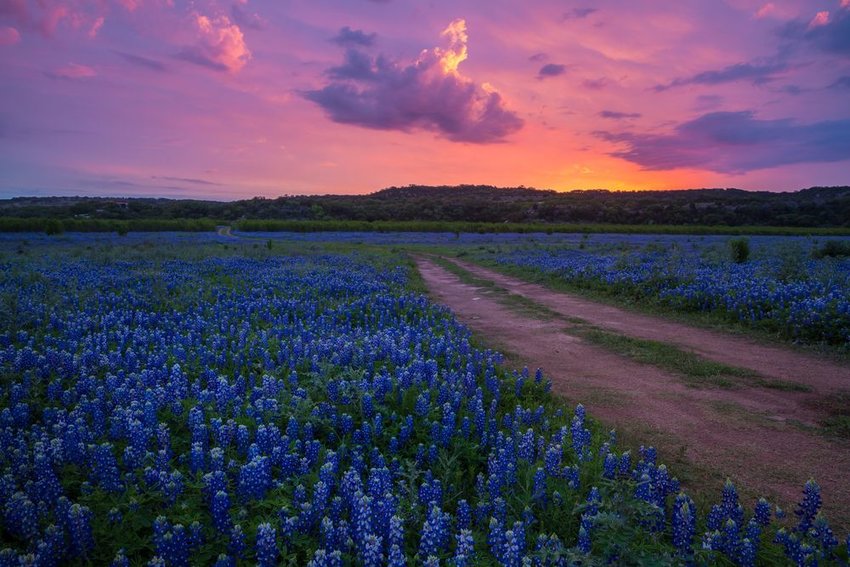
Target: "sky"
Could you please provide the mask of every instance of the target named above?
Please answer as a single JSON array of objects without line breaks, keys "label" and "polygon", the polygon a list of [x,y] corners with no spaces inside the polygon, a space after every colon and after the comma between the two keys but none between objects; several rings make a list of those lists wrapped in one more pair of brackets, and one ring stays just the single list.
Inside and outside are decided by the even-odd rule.
[{"label": "sky", "polygon": [[817,185],[850,185],[850,0],[526,0],[0,0],[0,198],[55,195],[145,196],[226,200],[263,196],[368,193],[388,186],[478,184],[547,188],[634,190],[715,187],[784,191]]}]

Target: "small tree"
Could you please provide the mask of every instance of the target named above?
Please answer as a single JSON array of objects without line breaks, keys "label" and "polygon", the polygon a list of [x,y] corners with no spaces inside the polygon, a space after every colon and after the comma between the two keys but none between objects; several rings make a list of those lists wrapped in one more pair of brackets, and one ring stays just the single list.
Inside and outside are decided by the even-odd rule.
[{"label": "small tree", "polygon": [[736,263],[743,263],[748,260],[750,252],[748,239],[744,238],[736,238],[729,241],[731,257],[732,261]]}]

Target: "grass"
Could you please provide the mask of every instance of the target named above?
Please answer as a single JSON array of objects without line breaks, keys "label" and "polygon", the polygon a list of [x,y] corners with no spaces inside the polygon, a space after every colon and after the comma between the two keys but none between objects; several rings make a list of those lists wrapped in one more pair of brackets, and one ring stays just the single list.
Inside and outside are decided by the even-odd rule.
[{"label": "grass", "polygon": [[591,327],[578,332],[579,336],[594,344],[638,362],[655,366],[673,373],[685,379],[688,385],[697,387],[712,386],[723,388],[731,388],[745,384],[764,388],[798,392],[810,392],[811,388],[801,383],[765,378],[751,369],[724,364],[703,357],[668,343],[636,338]]},{"label": "grass", "polygon": [[730,388],[736,385],[734,378],[749,378],[755,376],[752,371],[715,362],[663,342],[635,338],[594,328],[579,331],[580,336],[591,343],[643,364],[649,364],[673,373],[685,379],[686,383],[691,386],[712,386],[724,388]]},{"label": "grass", "polygon": [[514,223],[447,221],[365,221],[343,220],[275,220],[247,219],[234,222],[234,228],[242,232],[337,232],[415,232],[470,233],[488,234],[495,233],[586,233],[663,234],[686,234],[703,235],[707,234],[742,235],[850,235],[850,229],[841,227],[789,227],[765,226],[654,225],[583,223]]},{"label": "grass", "polygon": [[824,433],[829,436],[840,437],[850,439],[850,390],[829,393],[810,403],[825,413],[826,417],[820,422]]}]

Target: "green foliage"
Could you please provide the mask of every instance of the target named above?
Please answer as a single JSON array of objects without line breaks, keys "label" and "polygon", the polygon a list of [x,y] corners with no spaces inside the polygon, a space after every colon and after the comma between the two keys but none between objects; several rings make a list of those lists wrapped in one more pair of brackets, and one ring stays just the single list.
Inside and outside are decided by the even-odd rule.
[{"label": "green foliage", "polygon": [[56,235],[60,234],[64,232],[64,227],[62,222],[58,220],[54,219],[48,219],[44,224],[44,232],[48,235]]},{"label": "green foliage", "polygon": [[525,234],[532,233],[582,233],[586,235],[611,233],[640,234],[753,235],[837,235],[850,234],[850,230],[833,228],[798,229],[790,227],[746,226],[729,227],[723,226],[681,225],[581,224],[576,223],[562,224],[516,223],[467,222],[459,221],[371,221],[337,220],[318,221],[304,220],[271,220],[248,219],[235,222],[234,227],[237,231],[250,232],[415,232],[476,233],[480,234],[513,233]]},{"label": "green foliage", "polygon": [[0,221],[0,232],[44,232],[48,234],[60,234],[64,232],[115,232],[119,234],[126,234],[130,232],[203,232],[214,231],[218,223],[210,219],[133,219],[129,220],[101,219],[32,217],[26,218],[2,217]]},{"label": "green foliage", "polygon": [[749,258],[750,253],[749,242],[746,238],[737,238],[729,240],[730,253],[732,261],[736,263],[745,263]]},{"label": "green foliage", "polygon": [[850,256],[850,242],[835,240],[829,240],[820,247],[815,250],[811,255],[816,259],[821,259],[827,257],[837,258]]},{"label": "green foliage", "polygon": [[554,226],[566,224],[576,225],[597,223],[646,227],[651,232],[658,226],[720,226],[735,234],[738,228],[752,226],[795,227],[799,234],[817,233],[806,227],[832,227],[850,234],[850,187],[818,187],[790,193],[753,192],[730,189],[704,189],[684,191],[649,191],[621,192],[600,190],[559,192],[521,187],[509,188],[475,185],[429,187],[412,185],[405,187],[393,187],[367,195],[284,196],[272,199],[258,198],[228,202],[139,198],[125,199],[82,197],[20,198],[0,201],[0,216],[22,219],[45,218],[82,220],[219,219],[228,223],[241,219],[304,221],[340,221],[385,222],[390,221],[531,224],[545,232],[558,230]]}]

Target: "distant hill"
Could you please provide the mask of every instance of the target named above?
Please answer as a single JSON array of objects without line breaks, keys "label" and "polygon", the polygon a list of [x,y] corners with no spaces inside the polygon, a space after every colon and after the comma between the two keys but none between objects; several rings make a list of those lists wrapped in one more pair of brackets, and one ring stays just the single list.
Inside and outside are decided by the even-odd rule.
[{"label": "distant hill", "polygon": [[257,198],[228,202],[139,198],[54,197],[0,200],[0,217],[19,219],[99,219],[116,220],[211,219],[228,222],[244,219],[394,221],[446,221],[534,223],[589,223],[817,227],[850,227],[850,187],[816,187],[788,193],[756,192],[733,189],[701,189],[673,191],[616,192],[604,190],[560,192],[522,187],[504,188],[478,185],[390,187],[367,195],[286,196],[272,199]]}]

